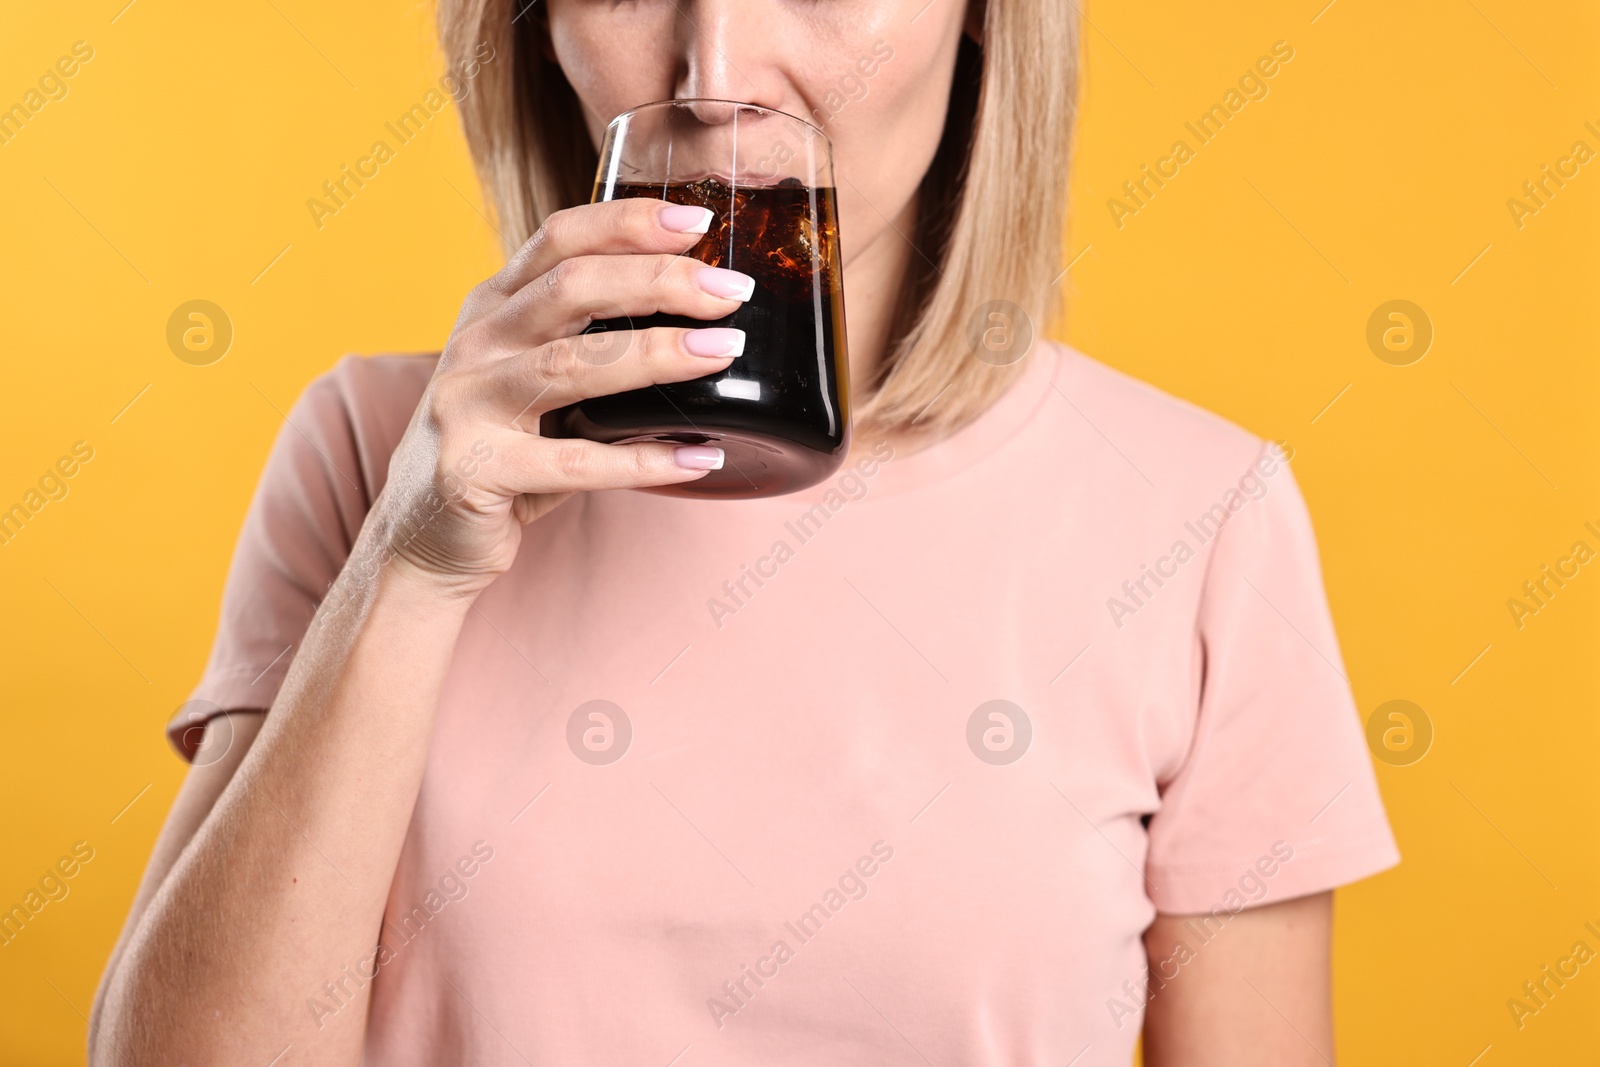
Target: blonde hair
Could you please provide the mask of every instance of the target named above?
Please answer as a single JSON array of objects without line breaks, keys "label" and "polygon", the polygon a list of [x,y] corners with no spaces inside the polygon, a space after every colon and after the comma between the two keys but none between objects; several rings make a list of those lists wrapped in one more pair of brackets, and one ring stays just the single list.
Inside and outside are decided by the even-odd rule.
[{"label": "blonde hair", "polygon": [[[854,398],[857,431],[948,434],[988,409],[1025,365],[986,360],[975,355],[998,300],[1015,306],[1036,339],[1056,324],[1066,208],[1066,193],[1078,74],[1076,6],[1055,0],[986,0],[982,47],[963,36],[943,138],[920,188],[912,263],[893,321],[889,349],[867,396]],[[497,216],[507,255],[527,240],[551,212],[589,201],[597,161],[574,89],[542,49],[544,29],[531,0],[440,0],[438,19],[442,50],[449,69],[458,69],[487,43],[495,60],[482,65],[474,86],[459,104],[472,158]]]}]

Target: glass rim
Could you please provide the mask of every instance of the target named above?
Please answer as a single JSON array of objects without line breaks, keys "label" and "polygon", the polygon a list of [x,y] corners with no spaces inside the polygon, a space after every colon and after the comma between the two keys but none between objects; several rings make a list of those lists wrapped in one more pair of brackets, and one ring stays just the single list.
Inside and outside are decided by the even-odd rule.
[{"label": "glass rim", "polygon": [[730,105],[734,107],[782,117],[806,127],[823,140],[831,156],[833,149],[831,138],[819,127],[810,121],[788,112],[747,102],[722,98],[694,97],[666,99],[650,102],[626,109],[611,119],[607,127],[608,132],[628,117],[647,110],[682,105],[690,105],[703,103]]}]

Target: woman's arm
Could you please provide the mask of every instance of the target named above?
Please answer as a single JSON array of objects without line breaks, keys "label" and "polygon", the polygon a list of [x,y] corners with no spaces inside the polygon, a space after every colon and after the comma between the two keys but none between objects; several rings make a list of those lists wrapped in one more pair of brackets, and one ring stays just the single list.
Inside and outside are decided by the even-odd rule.
[{"label": "woman's arm", "polygon": [[[171,862],[140,915],[131,918],[125,946],[108,970],[90,1049],[96,1063],[267,1062],[293,1044],[299,1063],[358,1063],[365,1020],[365,999],[318,1023],[305,1005],[323,984],[371,953],[421,777],[438,694],[469,599],[444,599],[406,567],[391,564],[364,590],[353,590],[348,568],[333,593],[364,599],[361,609],[339,612],[325,625],[314,625],[265,724],[227,782],[219,782],[227,761],[194,770],[153,864]],[[201,810],[222,784],[209,813]]]},{"label": "woman's arm", "polygon": [[1153,996],[1146,1009],[1143,1034],[1144,1067],[1329,1067],[1334,1061],[1331,997],[1331,941],[1332,893],[1325,892],[1238,912],[1219,928],[1212,919],[1210,939],[1202,942],[1195,930],[1207,916],[1158,915],[1144,939],[1151,966]]},{"label": "woman's arm", "polygon": [[[206,724],[194,760],[168,813],[105,971],[107,975],[116,970],[132,935],[151,900],[174,867],[183,849],[192,841],[246,755],[263,723],[263,711],[241,711],[229,714],[227,729],[221,729],[221,719]],[[91,1011],[88,1040],[90,1061],[94,1062],[105,988],[103,981]]]},{"label": "woman's arm", "polygon": [[[693,480],[721,462],[718,448],[545,439],[529,431],[544,412],[582,399],[714,374],[735,359],[737,331],[659,327],[616,335],[615,358],[599,361],[582,335],[598,308],[640,318],[658,312],[710,320],[735,310],[754,281],[680,256],[706,232],[710,211],[634,198],[556,212],[501,272],[471,293],[345,564],[301,641],[286,679],[253,742],[195,774],[166,830],[121,944],[103,978],[90,1042],[93,1064],[270,1063],[293,1046],[296,1064],[354,1065],[361,1059],[369,985],[353,991],[347,973],[371,956],[422,776],[440,692],[466,612],[479,594],[515,561],[523,528],[577,491],[657,486]],[[312,997],[339,1002],[332,1018],[307,1006]],[[316,536],[316,530],[279,530],[278,537]],[[331,998],[324,986],[337,981],[347,999]]]}]

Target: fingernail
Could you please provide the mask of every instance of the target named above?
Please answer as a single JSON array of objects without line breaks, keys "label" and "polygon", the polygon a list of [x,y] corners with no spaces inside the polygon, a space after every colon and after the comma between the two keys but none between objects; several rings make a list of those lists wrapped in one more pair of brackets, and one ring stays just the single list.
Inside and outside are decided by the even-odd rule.
[{"label": "fingernail", "polygon": [[698,470],[712,470],[721,469],[724,461],[724,452],[719,448],[708,446],[680,446],[673,450],[674,461],[681,467]]},{"label": "fingernail", "polygon": [[745,334],[743,330],[732,328],[705,328],[690,331],[684,335],[684,346],[690,354],[702,357],[737,357],[742,354],[745,344]]},{"label": "fingernail", "polygon": [[708,231],[713,215],[708,208],[690,205],[671,205],[661,210],[659,217],[661,227],[672,232],[704,234]]},{"label": "fingernail", "polygon": [[715,296],[743,301],[749,300],[753,293],[755,282],[751,276],[735,271],[712,267],[704,267],[698,271],[698,281],[703,290]]}]

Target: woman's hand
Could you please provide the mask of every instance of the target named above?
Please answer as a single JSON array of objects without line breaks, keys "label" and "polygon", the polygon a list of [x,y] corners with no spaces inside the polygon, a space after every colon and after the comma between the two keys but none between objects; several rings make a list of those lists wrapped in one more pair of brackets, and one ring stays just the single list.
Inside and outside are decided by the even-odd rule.
[{"label": "woman's hand", "polygon": [[391,462],[389,478],[364,531],[365,549],[397,558],[453,590],[473,595],[510,567],[519,545],[521,526],[546,514],[577,490],[648,487],[694,480],[721,465],[722,453],[714,447],[650,443],[607,445],[580,439],[549,439],[538,436],[540,414],[583,399],[698,377],[722,370],[744,347],[739,330],[669,328],[583,334],[594,320],[666,313],[713,320],[728,315],[750,296],[754,282],[744,274],[706,266],[683,254],[706,232],[710,210],[646,199],[622,199],[555,212],[502,270],[469,294],[432,379]]}]

